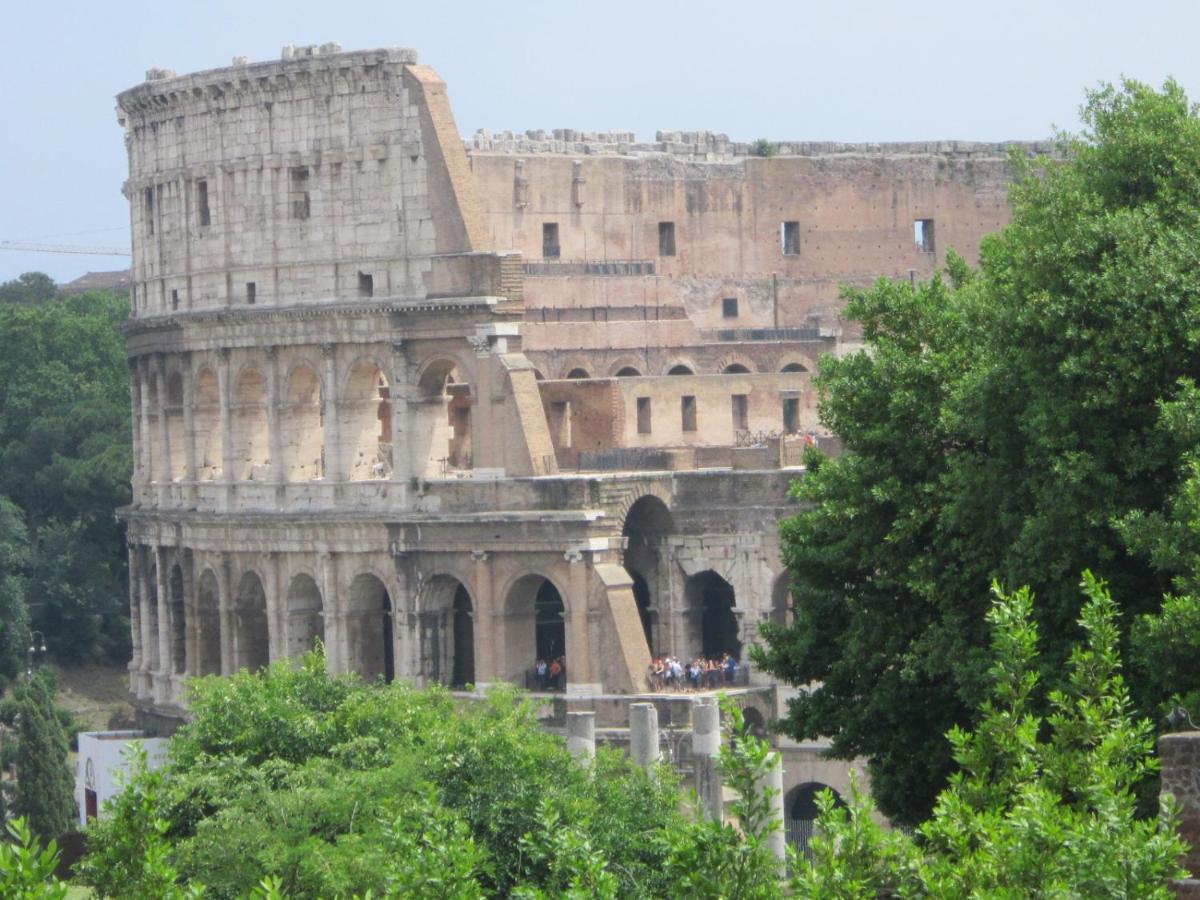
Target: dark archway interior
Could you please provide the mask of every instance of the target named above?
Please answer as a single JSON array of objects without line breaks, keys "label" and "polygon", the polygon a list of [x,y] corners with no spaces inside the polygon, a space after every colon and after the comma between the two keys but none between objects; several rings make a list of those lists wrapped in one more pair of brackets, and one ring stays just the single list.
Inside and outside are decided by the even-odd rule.
[{"label": "dark archway interior", "polygon": [[821,783],[809,782],[799,786],[791,792],[788,808],[788,817],[793,820],[808,821],[813,821],[818,818],[819,812],[816,801],[818,794],[825,790],[832,790],[836,807],[844,807],[845,803],[838,792]]},{"label": "dark archway interior", "polygon": [[645,579],[640,573],[630,571],[633,582],[632,590],[651,656],[655,656],[652,632],[653,621],[650,606],[650,589]]},{"label": "dark archway interior", "polygon": [[385,588],[382,594],[381,604],[382,616],[382,637],[383,643],[382,652],[384,681],[391,684],[395,678],[395,667],[393,633],[393,618],[391,612],[391,603],[389,595]]},{"label": "dark archway interior", "polygon": [[460,584],[455,594],[453,605],[453,641],[454,653],[451,685],[457,687],[462,687],[474,683],[475,675],[473,614],[471,600],[466,588]]},{"label": "dark archway interior", "polygon": [[727,652],[736,659],[740,659],[741,643],[738,637],[737,619],[734,613],[735,595],[733,588],[725,579],[710,570],[693,576],[688,585],[692,607],[701,606],[701,653],[708,658],[718,658]]},{"label": "dark archway interior", "polygon": [[534,603],[537,658],[549,661],[565,654],[565,609],[560,594],[551,582],[545,579],[538,590]]},{"label": "dark archway interior", "polygon": [[186,672],[186,639],[184,590],[183,575],[179,566],[175,565],[170,569],[169,584],[169,616],[172,651],[173,670],[177,675]]},{"label": "dark archway interior", "polygon": [[665,503],[657,497],[649,495],[640,498],[631,505],[625,517],[622,530],[626,543],[623,563],[633,582],[633,594],[651,655],[656,651],[654,638],[656,611],[652,586],[660,583],[659,579],[664,541],[673,530],[673,520]]}]

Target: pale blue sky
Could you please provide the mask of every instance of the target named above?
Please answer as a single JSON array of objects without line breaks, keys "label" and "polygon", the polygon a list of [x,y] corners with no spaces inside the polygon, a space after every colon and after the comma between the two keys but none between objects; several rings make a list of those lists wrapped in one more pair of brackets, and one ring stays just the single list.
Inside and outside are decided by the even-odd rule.
[{"label": "pale blue sky", "polygon": [[[125,172],[124,149],[113,111],[115,93],[142,80],[147,67],[162,66],[185,72],[228,65],[235,55],[274,60],[284,44],[338,42],[346,49],[411,46],[446,79],[460,130],[575,127],[587,130],[631,130],[648,139],[656,129],[706,129],[744,138],[874,141],[947,138],[991,140],[1044,138],[1053,126],[1074,129],[1084,88],[1125,75],[1158,84],[1171,74],[1200,100],[1200,2],[1157,0],[998,0],[994,3],[866,0],[740,0],[651,0],[463,2],[264,0],[177,2],[138,0],[7,0],[0,13],[0,239],[128,246],[127,207],[119,189]],[[123,268],[122,258],[0,252],[0,281],[29,270],[45,270],[61,282],[92,270]]]}]

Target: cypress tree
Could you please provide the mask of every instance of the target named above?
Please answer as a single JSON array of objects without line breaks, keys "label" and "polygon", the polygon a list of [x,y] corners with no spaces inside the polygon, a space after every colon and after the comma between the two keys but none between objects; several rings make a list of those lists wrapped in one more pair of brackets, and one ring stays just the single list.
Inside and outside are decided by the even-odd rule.
[{"label": "cypress tree", "polygon": [[68,739],[54,707],[54,688],[47,676],[40,673],[18,688],[16,693],[18,716],[17,780],[12,813],[26,818],[32,831],[44,839],[55,838],[74,827],[76,819],[73,779],[68,763]]}]

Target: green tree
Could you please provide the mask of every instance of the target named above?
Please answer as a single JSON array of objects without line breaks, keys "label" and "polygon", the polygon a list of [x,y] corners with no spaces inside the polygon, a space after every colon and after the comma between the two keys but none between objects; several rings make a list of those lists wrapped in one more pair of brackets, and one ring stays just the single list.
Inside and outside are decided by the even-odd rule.
[{"label": "green tree", "polygon": [[13,805],[17,815],[26,818],[34,834],[51,839],[75,826],[76,814],[73,777],[68,764],[68,740],[54,704],[54,686],[51,678],[45,672],[39,672],[20,685],[16,693],[17,729],[17,781]]},{"label": "green tree", "polygon": [[16,819],[6,825],[8,839],[0,842],[0,895],[11,900],[63,900],[67,895],[67,885],[55,876],[59,856],[56,844],[52,839],[45,847],[41,845],[24,820]]},{"label": "green tree", "polygon": [[24,668],[26,649],[29,645],[30,634],[25,592],[26,575],[29,562],[28,538],[21,509],[6,497],[0,495],[0,694],[6,689]]},{"label": "green tree", "polygon": [[0,283],[0,303],[29,304],[36,304],[56,298],[58,294],[58,288],[54,281],[48,275],[38,272],[29,272],[21,275],[16,279]]},{"label": "green tree", "polygon": [[871,819],[871,806],[855,788],[848,809],[836,809],[831,796],[822,797],[819,833],[812,858],[801,865],[794,883],[797,895],[823,900],[869,896],[1170,898],[1170,881],[1183,875],[1177,861],[1187,847],[1177,833],[1173,806],[1167,803],[1161,816],[1138,820],[1134,787],[1156,768],[1153,727],[1146,720],[1136,721],[1120,669],[1116,607],[1104,585],[1087,572],[1082,585],[1088,600],[1078,621],[1087,641],[1072,651],[1067,688],[1049,694],[1050,716],[1034,713],[1033,697],[1039,681],[1032,597],[1027,588],[1006,596],[995,587],[996,599],[987,617],[992,629],[993,662],[989,670],[991,690],[975,730],[953,729],[948,736],[959,769],[937,799],[932,817],[919,828],[921,844],[898,832],[887,833]]},{"label": "green tree", "polygon": [[[843,440],[848,453],[820,465],[792,489],[803,510],[781,526],[785,556],[794,581],[795,625],[769,629],[765,666],[790,682],[813,687],[791,704],[785,727],[796,736],[829,735],[836,755],[869,758],[873,794],[886,814],[909,824],[924,819],[956,762],[937,736],[969,722],[987,688],[986,586],[993,580],[1036,590],[1047,689],[1055,689],[1077,632],[1074,573],[1090,567],[1111,581],[1130,620],[1157,613],[1181,563],[1150,552],[1149,523],[1175,520],[1172,505],[1191,446],[1182,430],[1164,426],[1164,409],[1186,397],[1185,379],[1200,371],[1200,268],[1200,121],[1179,86],[1169,81],[1161,91],[1130,82],[1091,93],[1083,110],[1085,134],[1062,139],[1060,155],[1045,160],[1013,156],[1012,223],[984,241],[977,273],[949,254],[946,275],[916,287],[885,282],[849,295],[848,315],[861,324],[867,351],[822,362],[821,417]],[[1139,677],[1145,666],[1134,657],[1132,693],[1147,713],[1163,702],[1162,690]]]}]

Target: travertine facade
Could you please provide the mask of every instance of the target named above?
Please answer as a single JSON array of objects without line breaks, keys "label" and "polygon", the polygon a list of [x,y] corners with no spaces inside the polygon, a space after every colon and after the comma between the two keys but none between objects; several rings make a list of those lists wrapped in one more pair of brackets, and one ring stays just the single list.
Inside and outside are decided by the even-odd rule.
[{"label": "travertine facade", "polygon": [[566,656],[568,696],[639,692],[651,654],[740,653],[766,618],[786,616],[787,588],[776,532],[803,440],[817,422],[811,378],[821,352],[838,352],[855,342],[839,315],[838,283],[929,276],[951,245],[973,259],[981,235],[1006,221],[1004,149],[985,145],[779,145],[776,158],[759,158],[715,135],[666,135],[654,145],[633,145],[630,135],[478,135],[464,147],[441,80],[408,49],[343,53],[332,46],[285,50],[284,59],[179,77],[159,69],[117,99],[129,153],[134,305],[128,331],[136,464],[129,533],[134,652],[130,685],[145,706],[179,707],[186,676],[256,667],[324,641],[332,670],[457,684],[523,681],[537,657]]}]

